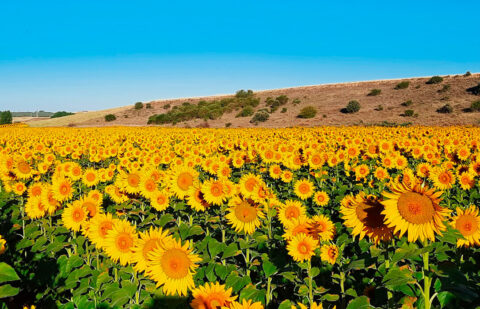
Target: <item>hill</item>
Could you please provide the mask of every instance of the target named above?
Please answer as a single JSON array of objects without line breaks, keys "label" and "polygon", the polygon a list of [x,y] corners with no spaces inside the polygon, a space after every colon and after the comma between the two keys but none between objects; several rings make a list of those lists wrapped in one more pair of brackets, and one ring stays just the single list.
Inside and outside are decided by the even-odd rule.
[{"label": "hill", "polygon": [[[480,84],[480,74],[442,76],[443,80],[437,83],[429,83],[430,77],[343,83],[257,91],[250,97],[258,101],[258,105],[252,107],[254,114],[262,110],[268,113],[268,120],[255,124],[250,122],[252,115],[245,117],[235,117],[242,110],[237,108],[244,105],[244,101],[235,99],[235,95],[226,95],[145,102],[143,108],[138,110],[132,105],[100,111],[78,113],[71,116],[32,122],[30,126],[110,126],[114,125],[145,126],[152,116],[171,113],[160,117],[164,121],[170,122],[162,125],[174,125],[184,127],[229,127],[280,127],[299,126],[396,124],[409,123],[417,125],[480,125],[480,113],[469,110],[472,103],[480,100],[480,96],[473,89]],[[312,106],[318,111],[313,118],[305,119],[297,117],[301,110],[308,106]],[[352,100],[359,101],[361,108],[357,113],[345,113],[341,111]],[[103,117],[108,114],[116,115],[116,120],[107,123]],[[274,103],[279,96],[286,96],[288,100],[280,100],[285,104]],[[189,119],[198,115],[213,119]],[[271,104],[280,105],[276,111],[272,112]],[[443,108],[446,114],[438,111],[447,104],[452,108]],[[179,121],[171,123],[171,115]],[[147,102],[151,108],[146,108]],[[251,114],[250,110],[245,114]]]}]

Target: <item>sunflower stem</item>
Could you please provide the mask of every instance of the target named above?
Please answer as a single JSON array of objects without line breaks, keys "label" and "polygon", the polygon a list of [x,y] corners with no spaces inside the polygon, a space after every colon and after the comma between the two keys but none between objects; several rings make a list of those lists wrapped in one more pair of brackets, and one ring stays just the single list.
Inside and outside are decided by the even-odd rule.
[{"label": "sunflower stem", "polygon": [[248,233],[245,237],[247,245],[245,260],[246,264],[246,272],[247,276],[250,276],[250,255],[249,240],[249,236]]},{"label": "sunflower stem", "polygon": [[424,281],[423,294],[425,306],[425,309],[431,309],[430,292],[431,279],[427,273],[429,270],[429,252],[425,252],[424,254],[423,252],[423,264],[424,262],[423,271]]},{"label": "sunflower stem", "polygon": [[[222,239],[222,243],[225,243],[225,229],[223,228],[223,224],[222,227],[222,231],[221,229]],[[222,265],[224,265],[225,267],[226,263],[225,259],[222,259]]]},{"label": "sunflower stem", "polygon": [[309,301],[311,307],[313,303],[313,279],[311,270],[312,268],[311,263],[311,259],[309,259],[308,262],[308,267],[309,289]]},{"label": "sunflower stem", "polygon": [[269,277],[267,279],[267,288],[266,303],[267,308],[269,304],[271,299],[271,283],[272,279],[273,278]]}]

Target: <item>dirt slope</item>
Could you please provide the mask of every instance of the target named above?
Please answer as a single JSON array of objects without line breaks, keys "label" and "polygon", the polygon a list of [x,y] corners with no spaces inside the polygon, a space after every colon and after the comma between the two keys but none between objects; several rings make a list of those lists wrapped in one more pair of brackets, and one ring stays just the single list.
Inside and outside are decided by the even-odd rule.
[{"label": "dirt slope", "polygon": [[[465,90],[480,83],[480,74],[476,73],[468,77],[463,75],[443,76],[444,80],[439,84],[426,84],[427,78],[415,78],[345,83],[310,86],[259,91],[254,94],[262,100],[256,110],[265,108],[265,98],[286,95],[290,98],[289,102],[270,115],[269,121],[257,125],[263,127],[278,127],[301,126],[377,124],[387,121],[400,124],[407,122],[418,125],[463,125],[480,124],[480,113],[470,112],[465,112],[472,102],[480,100],[480,96],[473,95]],[[187,98],[146,102],[151,104],[151,109],[134,110],[133,105],[101,111],[90,112],[54,119],[32,122],[31,126],[102,126],[119,125],[142,126],[147,124],[148,119],[151,115],[167,112],[163,107],[168,104],[175,106],[187,101],[191,103],[196,103],[201,100],[210,100],[227,96],[213,96],[198,98]],[[235,118],[236,111],[225,115],[218,119],[208,121],[208,127],[225,127],[226,123],[231,123],[231,127],[252,127],[256,125],[249,123],[251,117]],[[297,119],[298,112],[305,106],[314,106],[319,111],[315,117],[310,119]],[[361,105],[361,110],[354,114],[345,114],[340,111],[351,100],[358,100]],[[188,126],[193,127],[206,125],[203,120],[194,120],[177,124],[182,127]],[[453,112],[449,114],[442,114],[435,111],[447,103],[453,107]],[[395,90],[395,86],[402,81],[410,81],[408,89]],[[104,115],[114,113],[118,119],[108,123],[104,121]],[[413,117],[402,116],[407,109],[413,110],[419,116]],[[367,96],[372,89],[381,89],[381,94],[376,96]],[[413,101],[412,105],[405,107],[401,103],[409,100]],[[448,90],[442,91],[443,85],[450,85]],[[295,105],[291,102],[295,99],[299,99],[300,103]],[[282,107],[286,107],[288,112],[280,113]]]}]

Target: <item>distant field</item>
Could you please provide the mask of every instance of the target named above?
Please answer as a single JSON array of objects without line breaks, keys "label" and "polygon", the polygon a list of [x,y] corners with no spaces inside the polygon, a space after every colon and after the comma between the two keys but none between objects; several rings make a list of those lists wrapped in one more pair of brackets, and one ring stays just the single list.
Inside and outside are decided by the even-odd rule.
[{"label": "distant field", "polygon": [[[480,74],[472,74],[468,76],[460,75],[443,76],[443,81],[435,84],[426,84],[431,77],[344,83],[255,91],[254,97],[260,99],[260,104],[254,108],[254,112],[269,109],[266,102],[267,97],[275,98],[285,94],[289,101],[274,112],[269,113],[268,120],[255,124],[250,122],[252,116],[236,117],[240,110],[225,112],[218,118],[209,120],[197,119],[177,122],[174,126],[185,127],[197,127],[201,126],[216,127],[279,127],[333,125],[407,124],[426,125],[478,125],[480,120],[480,114],[468,110],[472,103],[480,100],[480,96],[466,90],[480,84]],[[152,115],[166,113],[176,106],[181,106],[185,101],[195,105],[204,100],[209,101],[230,98],[234,95],[219,95],[217,96],[150,101],[151,109],[135,110],[133,105],[98,111],[79,113],[71,116],[32,122],[30,126],[116,126],[120,125],[133,126],[145,126]],[[340,112],[352,100],[359,101],[361,108],[357,113],[347,114]],[[313,118],[303,119],[297,117],[302,109],[311,105],[317,112]],[[116,121],[106,122],[104,116],[111,113],[116,116]],[[447,113],[438,112],[448,103]],[[408,87],[398,87],[401,82]]]}]

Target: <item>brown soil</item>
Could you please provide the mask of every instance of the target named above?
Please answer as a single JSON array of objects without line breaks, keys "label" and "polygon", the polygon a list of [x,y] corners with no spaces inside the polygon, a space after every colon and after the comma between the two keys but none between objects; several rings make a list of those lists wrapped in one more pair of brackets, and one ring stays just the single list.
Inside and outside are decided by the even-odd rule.
[{"label": "brown soil", "polygon": [[[258,124],[258,127],[279,127],[302,126],[380,124],[384,121],[400,124],[407,122],[417,125],[463,125],[480,124],[480,112],[465,112],[472,102],[480,100],[480,96],[473,95],[465,90],[480,83],[480,74],[473,74],[468,77],[462,75],[444,76],[444,81],[439,84],[425,84],[429,78],[416,78],[359,82],[321,85],[279,89],[254,92],[261,99],[261,103],[256,109],[265,108],[265,98],[286,95],[291,99],[286,105],[279,108],[275,113],[271,114],[268,121]],[[213,96],[198,98],[187,98],[146,102],[151,104],[151,109],[134,110],[133,105],[109,110],[83,113],[81,117],[76,115],[31,123],[34,126],[109,126],[113,125],[142,126],[147,124],[148,118],[152,115],[167,112],[163,107],[167,104],[174,106],[185,102],[196,103],[201,100],[210,100],[228,96]],[[231,127],[255,127],[249,122],[252,117],[235,118],[236,111],[215,120],[210,120],[206,123],[202,120],[196,120],[180,123],[176,126],[187,127],[207,126],[212,127],[225,127],[226,123],[231,123]],[[314,106],[318,111],[317,115],[310,119],[296,118],[301,109],[307,106]],[[340,111],[351,100],[356,100],[360,102],[361,108],[359,112],[352,114],[345,114]],[[447,103],[453,107],[453,112],[449,114],[442,114],[435,111]],[[397,90],[393,89],[401,81],[411,81],[407,89]],[[117,120],[105,123],[104,116],[109,113],[116,114]],[[408,109],[414,110],[418,117],[406,117],[402,114]],[[366,95],[373,89],[381,89],[381,94],[376,96]],[[407,107],[400,104],[408,100],[412,100],[413,104]],[[439,92],[447,83],[451,87],[445,92]],[[301,102],[295,105],[291,102],[298,98]],[[287,112],[281,113],[283,107],[287,107]],[[380,105],[383,109],[379,110]]]}]

